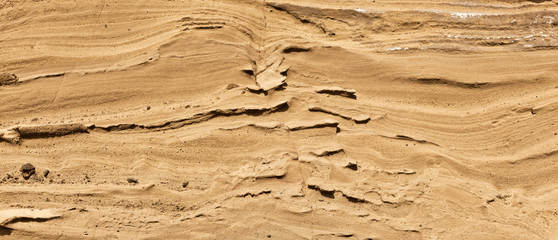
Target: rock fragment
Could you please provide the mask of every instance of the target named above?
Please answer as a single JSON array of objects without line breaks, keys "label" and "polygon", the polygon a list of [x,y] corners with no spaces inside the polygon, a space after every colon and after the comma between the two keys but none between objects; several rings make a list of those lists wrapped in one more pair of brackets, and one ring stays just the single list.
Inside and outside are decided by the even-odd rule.
[{"label": "rock fragment", "polygon": [[31,163],[27,163],[23,165],[22,165],[20,169],[20,170],[22,173],[23,178],[26,180],[30,178],[31,176],[35,174],[35,168]]},{"label": "rock fragment", "polygon": [[136,178],[130,177],[128,178],[127,179],[128,183],[131,183],[136,184],[140,181]]},{"label": "rock fragment", "polygon": [[226,89],[229,90],[236,88],[240,87],[239,86],[238,84],[231,83],[227,85]]},{"label": "rock fragment", "polygon": [[19,132],[12,128],[10,129],[8,129],[0,130],[0,141],[5,141],[10,143],[15,144],[19,143],[20,139],[21,136],[20,136]]},{"label": "rock fragment", "polygon": [[0,73],[0,86],[7,85],[12,85],[16,83],[19,79],[15,74],[5,73]]},{"label": "rock fragment", "polygon": [[350,170],[357,171],[358,169],[358,165],[355,161],[351,160],[352,161],[349,161],[346,163],[345,168],[352,169]]}]

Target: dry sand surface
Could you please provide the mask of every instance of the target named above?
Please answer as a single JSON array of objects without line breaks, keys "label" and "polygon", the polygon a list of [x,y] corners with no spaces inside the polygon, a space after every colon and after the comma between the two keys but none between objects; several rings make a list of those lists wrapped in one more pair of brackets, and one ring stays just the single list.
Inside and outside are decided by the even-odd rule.
[{"label": "dry sand surface", "polygon": [[0,0],[0,239],[558,239],[558,0],[385,1],[381,0],[79,0]]}]

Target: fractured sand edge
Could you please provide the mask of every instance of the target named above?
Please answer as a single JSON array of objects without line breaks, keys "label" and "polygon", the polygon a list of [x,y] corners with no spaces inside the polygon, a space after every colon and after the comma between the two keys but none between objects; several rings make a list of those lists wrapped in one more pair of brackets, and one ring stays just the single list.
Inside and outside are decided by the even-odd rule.
[{"label": "fractured sand edge", "polygon": [[339,122],[331,119],[323,119],[325,120],[313,121],[297,121],[291,122],[286,124],[287,129],[291,131],[295,131],[309,129],[315,128],[332,127],[338,128]]},{"label": "fractured sand edge", "polygon": [[363,114],[354,116],[337,110],[326,109],[322,107],[317,106],[313,106],[308,108],[309,111],[317,112],[321,112],[332,115],[341,117],[348,120],[352,120],[356,123],[360,124],[369,122],[372,119],[368,116]]},{"label": "fractured sand edge", "polygon": [[[166,130],[175,129],[189,125],[206,121],[216,117],[224,117],[242,115],[250,115],[257,116],[287,110],[289,107],[289,101],[282,101],[273,105],[265,107],[253,107],[255,106],[224,109],[216,109],[201,113],[194,114],[193,116],[187,118],[148,125],[128,123],[104,126],[98,126],[94,124],[88,125],[76,123],[70,124],[47,125],[27,126],[17,126],[2,130],[0,130],[0,140],[16,144],[23,139],[45,138],[61,136],[79,133],[89,133],[89,130],[100,130],[108,132],[116,131],[137,130]],[[296,121],[284,124],[278,122],[266,124],[251,123],[236,127],[228,128],[220,128],[223,130],[231,130],[246,127],[252,127],[268,129],[275,129],[284,127],[289,131],[296,131],[317,128],[333,127],[338,128],[339,122],[331,119],[324,119],[317,121]]]},{"label": "fractured sand edge", "polygon": [[321,87],[317,89],[316,88],[316,93],[333,95],[337,95],[353,99],[356,99],[356,90],[350,89],[346,89],[338,87]]},{"label": "fractured sand edge", "polygon": [[45,209],[41,210],[37,209],[8,209],[6,210],[0,210],[0,226],[5,227],[10,224],[18,221],[29,220],[40,221],[49,220],[63,216],[60,211],[56,209]]},{"label": "fractured sand edge", "polygon": [[45,138],[52,137],[61,136],[78,133],[87,133],[91,130],[99,129],[106,131],[119,131],[139,129],[157,130],[176,129],[184,126],[209,120],[213,118],[223,116],[250,115],[257,116],[271,113],[279,111],[286,111],[289,107],[289,101],[282,101],[273,105],[260,107],[258,106],[251,106],[226,109],[216,109],[201,113],[195,114],[191,117],[149,125],[127,124],[122,124],[103,126],[76,124],[43,125],[33,126],[18,126],[2,130],[0,130],[0,139],[15,144],[19,143],[21,139]]}]

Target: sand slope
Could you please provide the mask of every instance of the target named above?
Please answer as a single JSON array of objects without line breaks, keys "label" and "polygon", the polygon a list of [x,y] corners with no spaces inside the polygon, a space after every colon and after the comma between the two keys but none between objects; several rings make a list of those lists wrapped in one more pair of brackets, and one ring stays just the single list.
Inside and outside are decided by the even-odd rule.
[{"label": "sand slope", "polygon": [[[466,1],[316,1],[312,0],[126,1],[0,0],[0,206],[1,214],[0,239],[460,239],[556,239],[558,235],[558,21],[557,1],[482,0]],[[25,180],[19,168],[27,162],[34,164],[36,174]]]}]

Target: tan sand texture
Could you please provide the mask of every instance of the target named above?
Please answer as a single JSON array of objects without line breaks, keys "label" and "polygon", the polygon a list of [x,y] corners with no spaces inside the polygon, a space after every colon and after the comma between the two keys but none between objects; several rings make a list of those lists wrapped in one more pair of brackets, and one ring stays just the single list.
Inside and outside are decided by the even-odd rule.
[{"label": "tan sand texture", "polygon": [[0,0],[0,239],[558,239],[558,0],[385,1],[381,0],[102,0]]}]

